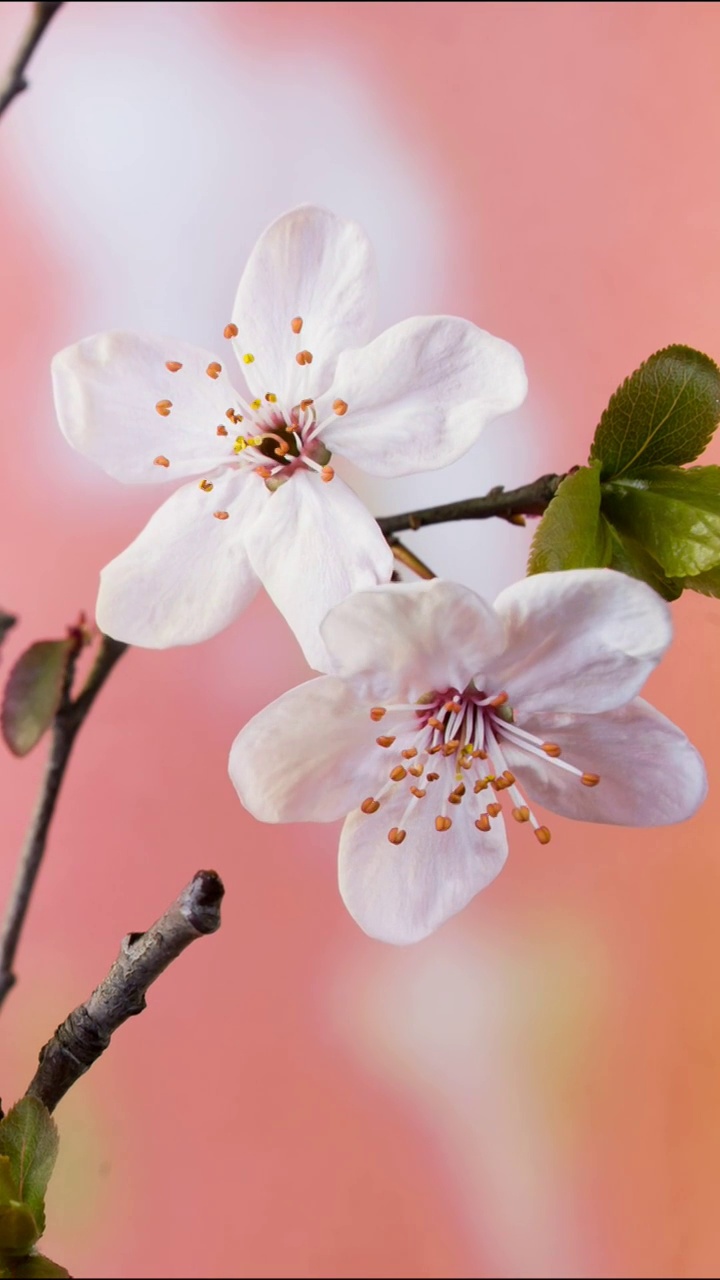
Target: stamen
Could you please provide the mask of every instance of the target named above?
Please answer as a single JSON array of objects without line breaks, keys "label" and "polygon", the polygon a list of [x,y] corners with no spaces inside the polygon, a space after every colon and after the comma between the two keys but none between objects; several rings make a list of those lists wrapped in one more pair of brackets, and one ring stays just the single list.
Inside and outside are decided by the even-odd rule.
[{"label": "stamen", "polygon": [[416,757],[418,753],[417,748],[413,747],[411,748],[402,750],[401,754],[404,758],[409,759]]},{"label": "stamen", "polygon": [[245,353],[242,357],[243,363],[247,365],[252,364],[255,360],[255,356],[251,353]]},{"label": "stamen", "polygon": [[229,515],[228,511],[215,511],[213,516],[219,520],[224,520],[228,519]]},{"label": "stamen", "polygon": [[395,736],[381,736],[376,739],[376,744],[384,748],[388,748],[392,746],[395,741]]},{"label": "stamen", "polygon": [[262,407],[262,402],[260,399],[256,399],[251,402],[251,408],[254,412],[258,410]]},{"label": "stamen", "polygon": [[393,782],[398,782],[403,780],[407,775],[407,770],[401,765],[397,765],[391,772],[389,776]]},{"label": "stamen", "polygon": [[427,795],[426,789],[422,789],[415,786],[411,786],[410,791],[417,799],[423,798]]},{"label": "stamen", "polygon": [[269,479],[273,476],[273,471],[268,466],[262,465],[255,468],[256,474],[265,480]]},{"label": "stamen", "polygon": [[549,829],[545,826],[535,827],[534,834],[540,844],[545,845],[549,843],[551,839],[551,834]]},{"label": "stamen", "polygon": [[154,458],[154,465],[160,466],[166,468],[170,466],[169,460],[164,455],[160,455]]},{"label": "stamen", "polygon": [[312,407],[314,404],[314,399],[303,399],[300,403],[300,409],[304,412],[306,412],[308,408]]},{"label": "stamen", "polygon": [[295,357],[298,364],[302,366],[311,364],[313,360],[313,356],[311,352],[307,350],[299,351]]},{"label": "stamen", "polygon": [[269,392],[265,396],[265,400],[270,403],[277,403],[277,395],[273,393]]},{"label": "stamen", "polygon": [[227,428],[221,424],[216,427],[216,435],[220,437],[226,437],[228,434]]},{"label": "stamen", "polygon": [[483,832],[489,832],[491,828],[490,819],[486,813],[482,813],[475,823],[476,828]]},{"label": "stamen", "polygon": [[347,413],[348,407],[347,403],[341,399],[336,399],[333,404],[333,412],[339,416],[343,416]]},{"label": "stamen", "polygon": [[321,478],[323,482],[328,483],[333,480],[335,474],[334,470],[331,466],[327,466],[322,467],[321,474]]},{"label": "stamen", "polygon": [[432,772],[427,774],[427,781],[432,782],[439,779],[440,775],[436,772]]},{"label": "stamen", "polygon": [[175,373],[181,370],[183,366],[181,362],[175,361],[167,361],[165,365],[166,369],[171,372]]},{"label": "stamen", "polygon": [[588,787],[592,787],[597,786],[601,779],[598,775],[590,773],[583,773],[581,776],[581,780],[582,784]]},{"label": "stamen", "polygon": [[377,811],[380,806],[378,801],[374,797],[369,797],[363,801],[360,807],[362,812],[366,814],[371,814]]},{"label": "stamen", "polygon": [[424,764],[416,764],[418,765],[410,766],[408,772],[412,775],[416,777],[422,776],[424,769]]},{"label": "stamen", "polygon": [[302,331],[303,325],[303,319],[299,316],[297,316],[291,320],[291,328],[293,333],[298,334]]},{"label": "stamen", "polygon": [[238,327],[234,322],[230,322],[225,327],[223,331],[223,335],[225,339],[231,339],[238,336]]},{"label": "stamen", "polygon": [[157,412],[162,416],[169,416],[172,406],[172,402],[166,398],[157,402],[155,406]]},{"label": "stamen", "polygon": [[529,821],[530,813],[528,806],[520,806],[514,807],[512,811],[512,817],[518,822],[523,823]]},{"label": "stamen", "polygon": [[541,744],[541,750],[546,753],[549,757],[556,758],[561,755],[561,750],[560,746],[554,743],[548,742]]},{"label": "stamen", "polygon": [[370,719],[376,722],[381,720],[386,715],[386,708],[378,706],[370,709]]},{"label": "stamen", "polygon": [[220,363],[216,362],[211,362],[206,369],[206,375],[215,380],[217,379],[222,371],[222,367]]},{"label": "stamen", "polygon": [[488,803],[486,811],[491,818],[496,818],[500,814],[502,810],[502,806],[497,802],[493,802],[489,804]]},{"label": "stamen", "polygon": [[391,844],[395,845],[399,845],[406,839],[406,831],[400,828],[394,827],[388,832],[388,839]]},{"label": "stamen", "polygon": [[199,484],[199,488],[205,492],[212,492],[214,487],[213,483],[207,480],[208,479],[203,479]]},{"label": "stamen", "polygon": [[449,830],[452,825],[452,820],[450,817],[443,815],[438,815],[435,820],[435,827],[438,832],[444,832]]}]

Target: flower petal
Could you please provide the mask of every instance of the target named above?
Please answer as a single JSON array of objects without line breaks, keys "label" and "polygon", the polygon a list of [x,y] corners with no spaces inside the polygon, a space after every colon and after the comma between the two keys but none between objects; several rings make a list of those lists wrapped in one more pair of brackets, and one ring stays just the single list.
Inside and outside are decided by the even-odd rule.
[{"label": "flower petal", "polygon": [[[399,946],[421,940],[462,909],[499,874],[507,857],[507,838],[502,819],[495,821],[487,834],[479,831],[474,824],[475,812],[467,802],[454,808],[452,829],[439,833],[434,826],[438,810],[429,795],[417,802],[413,812],[404,819],[408,798],[404,788],[388,803],[384,803],[376,813],[368,815],[357,810],[349,816],[342,830],[339,853],[339,882],[341,895],[351,915],[368,935]],[[404,843],[396,846],[388,841],[388,830],[402,823],[407,833]]]},{"label": "flower petal", "polygon": [[511,703],[526,713],[543,710],[595,713],[618,707],[636,695],[664,653],[672,637],[670,611],[664,601],[646,584],[609,569],[581,569],[533,575],[504,590],[495,602],[495,608],[507,627],[507,649],[495,666],[495,684],[509,692]]},{"label": "flower petal", "polygon": [[503,750],[509,766],[529,798],[562,815],[584,821],[651,827],[683,821],[693,815],[706,796],[707,784],[704,761],[681,730],[643,699],[636,699],[623,707],[601,715],[565,715],[541,713],[520,720],[522,729],[560,745],[563,759],[586,772],[599,775],[600,783],[590,788],[569,772],[503,741]]},{"label": "flower petal", "polygon": [[411,702],[432,690],[464,689],[502,649],[505,640],[502,627],[491,607],[467,587],[437,579],[423,583],[394,584],[355,594],[334,608],[322,624],[322,636],[330,655],[329,671],[352,681],[360,693],[377,700],[402,698]]},{"label": "flower petal", "polygon": [[[71,444],[118,480],[130,483],[158,483],[208,471],[232,457],[232,439],[217,435],[217,425],[227,426],[225,411],[236,406],[237,397],[224,371],[214,378],[205,371],[214,364],[220,368],[212,354],[179,341],[142,337],[133,333],[113,332],[92,336],[58,353],[52,363],[55,403],[61,429]],[[153,462],[159,456],[169,461],[169,466]],[[167,362],[182,366],[174,372],[167,368]]]},{"label": "flower petal", "polygon": [[[358,224],[318,207],[301,206],[278,219],[264,231],[252,252],[240,282],[232,318],[240,331],[234,343],[241,361],[250,353],[254,361],[243,365],[247,380],[255,395],[276,394],[286,411],[301,397],[317,397],[330,386],[338,354],[348,346],[365,343],[371,332],[375,309],[375,271],[373,250],[367,237]],[[300,351],[311,351],[313,364],[300,366],[295,358]],[[297,335],[291,326],[295,318],[302,319],[302,331]]]},{"label": "flower petal", "polygon": [[375,521],[352,491],[337,477],[325,485],[316,474],[300,469],[270,496],[248,542],[248,551],[253,568],[295,634],[310,665],[327,671],[328,654],[318,628],[330,608],[354,592],[391,578],[393,556]]},{"label": "flower petal", "polygon": [[[227,471],[213,481],[213,492],[203,492],[196,483],[183,485],[160,507],[134,542],[102,571],[96,618],[101,629],[114,638],[153,649],[200,642],[221,631],[250,603],[259,585],[252,569],[244,545],[247,533],[268,495],[261,480],[252,473]],[[213,518],[216,511],[228,511],[228,519]]]},{"label": "flower petal", "polygon": [[457,317],[417,317],[394,325],[363,349],[344,351],[338,361],[333,387],[327,398],[327,408],[336,397],[350,406],[344,416],[333,419],[322,431],[323,440],[331,451],[337,451],[365,470],[379,476],[398,476],[448,466],[472,447],[486,423],[522,404],[528,387],[522,357],[512,345]]},{"label": "flower petal", "polygon": [[[286,693],[248,722],[235,740],[229,760],[229,774],[243,805],[258,819],[265,822],[330,821],[346,815],[382,784],[387,753],[377,746],[378,725],[371,720],[367,703],[359,701],[347,683],[332,677],[321,676]],[[385,731],[391,717],[386,717],[381,728]]]}]

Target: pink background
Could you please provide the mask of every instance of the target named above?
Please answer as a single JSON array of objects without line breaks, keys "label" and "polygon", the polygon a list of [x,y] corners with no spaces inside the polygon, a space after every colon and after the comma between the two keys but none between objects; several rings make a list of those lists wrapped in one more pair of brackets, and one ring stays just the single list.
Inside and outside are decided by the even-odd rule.
[{"label": "pink background", "polygon": [[[467,911],[424,944],[402,952],[368,940],[345,914],[335,886],[336,827],[264,828],[241,810],[225,774],[228,748],[241,724],[307,672],[286,626],[263,596],[231,631],[198,649],[130,653],[112,679],[79,740],[19,960],[21,979],[0,1019],[3,1098],[9,1101],[26,1087],[39,1045],[108,968],[123,933],[148,925],[198,866],[217,866],[228,887],[223,931],[185,956],[152,992],[148,1012],[119,1033],[111,1051],[59,1108],[63,1152],[50,1197],[46,1250],[80,1276],[715,1276],[720,1262],[720,1067],[718,787],[719,606],[690,595],[673,607],[677,640],[648,694],[691,735],[708,760],[712,795],[693,823],[659,831],[599,830],[553,819],[553,844],[542,850],[519,832],[507,870]],[[98,569],[132,539],[157,497],[114,484],[68,448],[55,427],[47,368],[55,350],[97,329],[126,326],[216,345],[247,252],[266,221],[305,199],[361,220],[376,242],[383,275],[383,322],[418,312],[455,311],[516,342],[526,357],[532,390],[523,410],[490,430],[468,459],[437,478],[358,486],[377,512],[479,492],[583,461],[597,416],[616,384],[652,350],[678,340],[720,355],[720,111],[717,98],[718,5],[713,3],[69,4],[55,20],[32,68],[32,88],[0,122],[0,557],[0,602],[23,617],[4,649],[4,669],[30,641],[59,634],[81,607],[92,610]],[[528,538],[520,529],[490,524],[423,531],[412,544],[440,571],[493,594],[522,573]],[[24,762],[0,756],[2,843],[0,891],[6,892],[42,766],[42,748]],[[0,5],[0,62],[15,48],[29,5]]]}]

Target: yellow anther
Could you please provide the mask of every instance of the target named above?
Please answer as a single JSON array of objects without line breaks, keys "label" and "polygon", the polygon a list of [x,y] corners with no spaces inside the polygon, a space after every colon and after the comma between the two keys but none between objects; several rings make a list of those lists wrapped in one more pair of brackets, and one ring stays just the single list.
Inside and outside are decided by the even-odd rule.
[{"label": "yellow anther", "polygon": [[203,479],[199,484],[199,488],[205,492],[212,492],[214,487],[213,483],[207,480],[208,479]]},{"label": "yellow anther", "polygon": [[259,410],[262,405],[262,399],[256,399],[251,402],[251,408],[255,411]]},{"label": "yellow anther", "polygon": [[268,392],[265,396],[265,400],[270,403],[277,403],[277,395],[273,393]]},{"label": "yellow anther", "polygon": [[243,363],[247,365],[252,364],[255,360],[255,356],[251,353],[245,353],[242,357]]}]

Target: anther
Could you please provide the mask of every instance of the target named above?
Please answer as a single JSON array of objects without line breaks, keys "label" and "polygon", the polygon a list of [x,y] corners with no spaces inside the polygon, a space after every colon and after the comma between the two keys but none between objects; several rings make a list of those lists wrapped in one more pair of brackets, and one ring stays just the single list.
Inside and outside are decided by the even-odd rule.
[{"label": "anther", "polygon": [[503,771],[502,776],[505,780],[508,787],[514,785],[516,781],[515,775],[509,770],[507,769]]},{"label": "anther", "polygon": [[213,379],[217,379],[222,371],[222,367],[220,363],[216,362],[211,362],[206,369],[206,375]]},{"label": "anther", "polygon": [[242,356],[242,360],[244,364],[248,365],[254,362],[255,358],[252,353],[246,353]]},{"label": "anther", "polygon": [[407,775],[407,770],[401,765],[397,765],[391,772],[389,776],[392,781],[397,782],[403,780]]},{"label": "anther", "polygon": [[487,805],[487,811],[488,815],[492,818],[497,817],[501,813],[502,809],[501,804],[494,802]]},{"label": "anther", "polygon": [[476,828],[483,832],[489,832],[491,828],[490,818],[484,813],[476,820],[475,824]]},{"label": "anther", "polygon": [[452,792],[448,795],[447,799],[450,804],[456,805],[460,805],[462,802],[462,797],[454,792]]},{"label": "anther", "polygon": [[431,782],[439,779],[440,775],[436,772],[431,772],[427,774],[427,782]]},{"label": "anther", "polygon": [[212,483],[206,479],[203,479],[199,484],[199,488],[205,492],[212,492],[214,487]]},{"label": "anther", "polygon": [[406,836],[406,831],[397,827],[393,827],[388,833],[388,839],[391,844],[396,845],[400,845],[404,840]]},{"label": "anther", "polygon": [[348,409],[348,404],[341,399],[336,399],[333,404],[333,410],[336,415],[340,416],[344,416]]},{"label": "anther", "polygon": [[548,742],[541,744],[541,750],[550,757],[555,758],[559,757],[561,754],[561,750],[560,746],[554,743]]},{"label": "anther", "polygon": [[512,815],[515,820],[521,823],[529,821],[530,815],[529,810],[527,806],[514,807],[512,811]]},{"label": "anther", "polygon": [[477,749],[472,751],[472,758],[477,759],[486,760],[488,757],[486,752],[480,749]]},{"label": "anther", "polygon": [[216,427],[216,435],[222,437],[226,437],[228,434],[227,428],[221,424]]},{"label": "anther", "polygon": [[423,764],[418,765],[410,766],[408,772],[412,775],[416,777],[421,777],[423,773]]},{"label": "anther", "polygon": [[309,398],[301,400],[299,408],[304,412],[309,408],[314,405],[314,400]]},{"label": "anther", "polygon": [[460,712],[462,708],[461,704],[455,701],[449,701],[444,704],[444,710],[447,712]]},{"label": "anther", "polygon": [[251,408],[255,411],[259,410],[262,406],[262,402],[260,399],[256,399],[251,402]]},{"label": "anther", "polygon": [[418,799],[426,797],[426,789],[423,789],[416,786],[411,786],[410,790],[413,795]]},{"label": "anther", "polygon": [[270,403],[277,403],[277,395],[273,393],[269,392],[265,396],[265,400]]},{"label": "anther", "polygon": [[392,746],[395,741],[395,736],[381,736],[376,739],[376,744],[384,748],[388,748]]},{"label": "anther", "polygon": [[484,790],[486,790],[489,784],[486,779],[479,779],[475,782],[473,790],[475,794],[477,794]]},{"label": "anther", "polygon": [[270,479],[272,475],[272,471],[266,466],[263,465],[256,468],[255,469],[256,474],[265,480]]},{"label": "anther", "polygon": [[171,372],[177,372],[182,369],[183,366],[181,362],[175,361],[167,361],[165,365],[166,369]]},{"label": "anther", "polygon": [[334,469],[330,466],[324,466],[321,471],[321,481],[328,483],[333,479],[335,474]]},{"label": "anther", "polygon": [[238,326],[232,322],[226,325],[223,331],[223,335],[225,339],[232,339],[238,335]]},{"label": "anther", "polygon": [[534,830],[534,834],[538,841],[543,845],[547,845],[551,839],[551,834],[549,829],[545,826],[540,826]]},{"label": "anther", "polygon": [[157,412],[162,416],[168,416],[172,407],[172,401],[164,399],[157,402],[155,407]]},{"label": "anther", "polygon": [[229,515],[228,511],[214,511],[214,517],[220,520],[224,520],[228,519]]},{"label": "anther", "polygon": [[313,356],[311,352],[307,350],[299,351],[295,357],[298,364],[304,366],[312,363],[313,359]]},{"label": "anther", "polygon": [[442,752],[444,756],[448,756],[454,753],[460,745],[459,739],[454,739],[444,744],[442,748]]},{"label": "anther", "polygon": [[370,713],[371,720],[378,722],[386,715],[386,708],[380,706],[371,708]]},{"label": "anther", "polygon": [[465,785],[463,782],[459,782],[453,790],[455,794],[461,797],[465,795],[466,791]]},{"label": "anther", "polygon": [[372,797],[367,797],[362,803],[360,807],[362,812],[365,814],[371,814],[376,812],[380,806],[378,801]]},{"label": "anther", "polygon": [[299,316],[297,316],[292,319],[291,324],[291,328],[293,333],[298,334],[302,331],[303,323],[303,319]]},{"label": "anther", "polygon": [[401,755],[406,759],[412,759],[417,756],[418,753],[416,747],[406,749],[402,750]]},{"label": "anther", "polygon": [[581,780],[582,784],[589,787],[594,787],[600,782],[600,778],[598,775],[590,773],[582,773]]},{"label": "anther", "polygon": [[507,692],[501,691],[497,696],[490,700],[489,705],[494,708],[498,708],[508,702],[509,696]]},{"label": "anther", "polygon": [[444,832],[450,829],[452,825],[452,819],[443,815],[438,815],[435,820],[435,827],[438,832]]},{"label": "anther", "polygon": [[443,722],[434,716],[428,719],[428,725],[432,727],[432,728],[441,729],[443,728]]},{"label": "anther", "polygon": [[170,466],[169,460],[164,455],[160,455],[154,458],[154,465],[166,468]]}]

